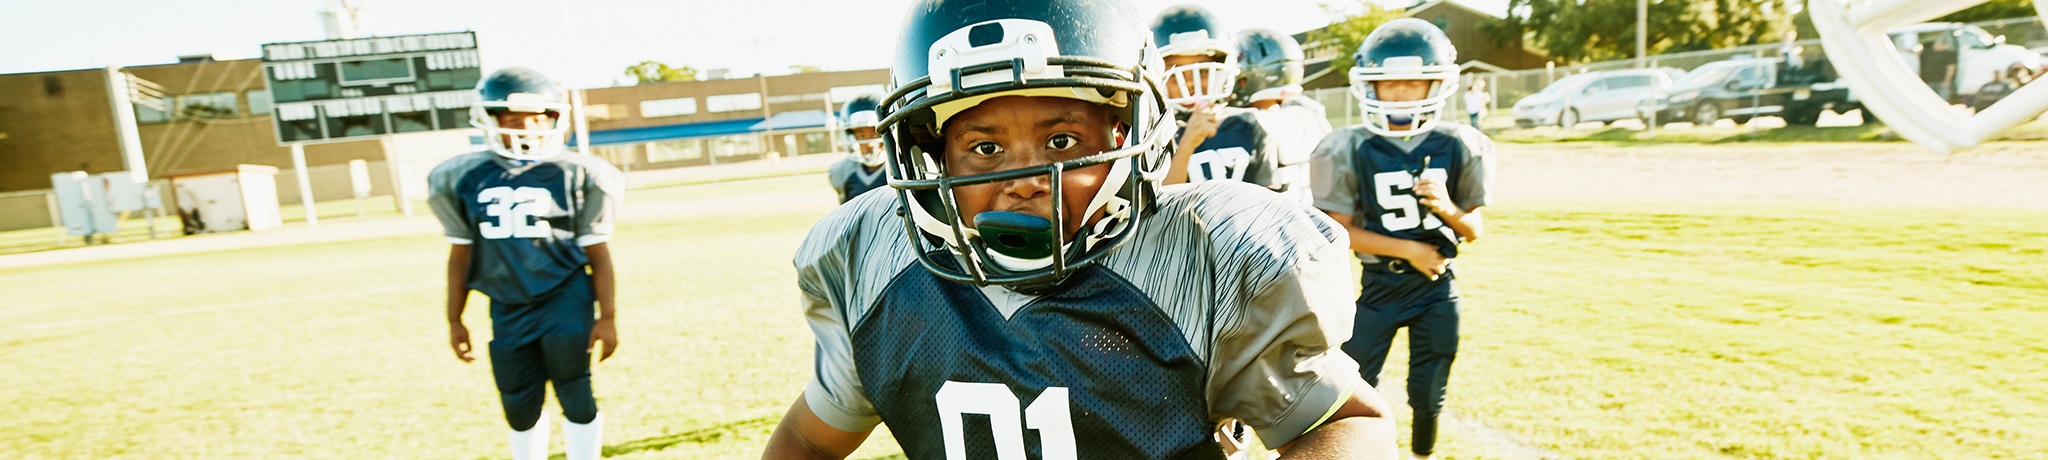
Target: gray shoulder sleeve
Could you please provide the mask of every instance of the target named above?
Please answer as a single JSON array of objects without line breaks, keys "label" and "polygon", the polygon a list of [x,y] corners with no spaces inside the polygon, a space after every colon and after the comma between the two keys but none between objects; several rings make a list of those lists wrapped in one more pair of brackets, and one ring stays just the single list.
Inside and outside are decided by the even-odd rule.
[{"label": "gray shoulder sleeve", "polygon": [[589,246],[609,241],[612,236],[616,215],[622,204],[625,187],[622,173],[609,163],[596,157],[578,155],[577,162],[585,174],[585,182],[582,187],[583,200],[579,209],[575,210],[577,242],[578,246]]},{"label": "gray shoulder sleeve", "polygon": [[1314,149],[1311,160],[1312,186],[1315,206],[1320,209],[1349,215],[1358,213],[1356,175],[1352,170],[1351,157],[1355,139],[1351,136],[1352,128],[1332,131]]},{"label": "gray shoulder sleeve", "polygon": [[1452,201],[1469,211],[1490,204],[1489,188],[1494,166],[1493,152],[1495,144],[1477,128],[1463,127],[1459,131],[1459,138],[1465,145],[1470,157],[1464,162],[1464,166],[1458,173],[1458,187],[1452,191]]},{"label": "gray shoulder sleeve", "polygon": [[443,227],[443,234],[451,244],[469,245],[481,237],[476,234],[478,228],[470,221],[466,211],[465,198],[458,196],[456,190],[462,177],[470,170],[480,163],[475,154],[466,154],[453,157],[436,166],[428,175],[429,196],[429,207]]},{"label": "gray shoulder sleeve", "polygon": [[1320,424],[1356,390],[1364,387],[1356,363],[1337,347],[1351,336],[1354,305],[1351,300],[1348,239],[1343,228],[1321,213],[1274,196],[1256,218],[1219,221],[1214,234],[1219,255],[1239,257],[1244,263],[1219,266],[1219,276],[1238,280],[1237,292],[1247,298],[1234,309],[1219,309],[1214,325],[1214,346],[1210,361],[1210,381],[1207,388],[1213,416],[1243,419],[1269,446],[1287,443]]},{"label": "gray shoulder sleeve", "polygon": [[854,432],[871,430],[881,422],[859,379],[851,336],[860,319],[895,272],[914,263],[915,253],[911,252],[900,225],[893,225],[896,194],[865,194],[837,208],[813,226],[794,258],[804,315],[815,336],[814,374],[805,391],[806,404],[825,422],[840,430]]}]

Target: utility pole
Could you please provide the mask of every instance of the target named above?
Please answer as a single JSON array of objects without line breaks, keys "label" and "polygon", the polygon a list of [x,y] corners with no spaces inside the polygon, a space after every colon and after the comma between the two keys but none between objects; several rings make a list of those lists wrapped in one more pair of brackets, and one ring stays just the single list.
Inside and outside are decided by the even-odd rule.
[{"label": "utility pole", "polygon": [[760,38],[754,40],[756,51],[755,55],[757,66],[757,79],[759,84],[761,103],[761,109],[763,116],[764,135],[766,139],[763,146],[771,153],[775,153],[779,140],[775,137],[772,116],[769,91],[766,81],[765,68],[762,59],[763,55]]}]

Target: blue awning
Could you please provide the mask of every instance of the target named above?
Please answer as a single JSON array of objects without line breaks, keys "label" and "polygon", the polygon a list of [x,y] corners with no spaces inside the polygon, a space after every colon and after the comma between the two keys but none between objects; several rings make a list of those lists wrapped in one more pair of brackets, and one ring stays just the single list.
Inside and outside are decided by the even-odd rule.
[{"label": "blue awning", "polygon": [[[678,139],[741,134],[755,131],[752,126],[764,120],[760,118],[743,119],[671,125],[592,131],[591,136],[594,145],[602,146],[607,145],[640,143]],[[580,147],[582,142],[572,137],[570,145]]]},{"label": "blue awning", "polygon": [[778,113],[766,120],[749,126],[750,131],[763,131],[772,125],[772,129],[783,130],[824,127],[830,122],[831,116],[827,111],[819,110],[801,111]]},{"label": "blue awning", "polygon": [[[591,131],[592,144],[599,146],[638,143],[761,132],[768,129],[785,130],[826,127],[831,120],[832,114],[822,110],[809,110],[775,114],[769,119],[753,118],[720,121]],[[581,142],[572,135],[568,145],[581,147]]]}]

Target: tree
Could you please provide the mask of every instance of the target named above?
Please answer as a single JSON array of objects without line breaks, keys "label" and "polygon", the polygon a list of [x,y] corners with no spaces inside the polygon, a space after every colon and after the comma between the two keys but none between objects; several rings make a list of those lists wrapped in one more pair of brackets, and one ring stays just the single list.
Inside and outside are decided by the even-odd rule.
[{"label": "tree", "polygon": [[815,73],[823,71],[820,67],[812,65],[791,65],[790,69],[792,73],[800,74],[805,73]]},{"label": "tree", "polygon": [[1942,17],[1935,21],[1942,22],[1959,22],[1966,23],[1987,21],[2020,17],[2030,17],[2039,14],[2033,7],[2033,0],[1991,0]]},{"label": "tree", "polygon": [[649,60],[627,67],[624,71],[624,75],[634,77],[638,84],[661,82],[697,81],[698,70],[690,66],[675,67],[656,61]]},{"label": "tree", "polygon": [[[1508,17],[1485,28],[1497,43],[1506,44],[1519,37],[1554,59],[1567,64],[1634,58],[1635,54],[1637,11],[1637,0],[1510,0]],[[1647,52],[1651,54],[1703,50],[1773,42],[1778,38],[1775,32],[1788,23],[1788,2],[1801,0],[1651,0],[1648,6]]]},{"label": "tree", "polygon": [[1328,3],[1321,4],[1326,14],[1339,17],[1328,26],[1310,32],[1305,48],[1329,48],[1337,51],[1339,57],[1331,60],[1332,69],[1339,75],[1347,75],[1353,61],[1350,57],[1369,34],[1383,24],[1404,17],[1404,10],[1390,9],[1368,0],[1359,0],[1358,9],[1348,15],[1339,8]]}]

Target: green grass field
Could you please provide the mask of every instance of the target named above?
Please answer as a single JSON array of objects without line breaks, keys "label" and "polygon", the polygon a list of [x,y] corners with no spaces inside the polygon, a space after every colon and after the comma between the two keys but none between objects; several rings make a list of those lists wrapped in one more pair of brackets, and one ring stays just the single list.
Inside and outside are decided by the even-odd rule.
[{"label": "green grass field", "polygon": [[[2033,211],[1726,203],[1521,201],[1490,208],[1492,230],[1460,263],[1468,303],[1450,403],[1459,420],[1445,428],[1442,458],[1493,458],[1503,454],[1461,427],[1481,423],[1527,446],[1574,458],[2022,458],[2048,451],[2048,336],[2048,213]],[[6,301],[0,310],[0,403],[0,452],[19,458],[503,458],[504,426],[486,363],[460,364],[448,351],[440,304],[443,239],[427,235],[3,270]],[[789,257],[822,208],[781,213],[756,211],[718,217],[629,215],[613,244],[619,265],[622,350],[596,371],[600,404],[607,415],[607,453],[616,458],[751,458],[802,386],[809,368],[810,340],[798,310]],[[816,175],[656,189],[631,196],[635,204],[719,200],[766,188],[827,190]],[[488,340],[487,308],[477,296],[465,320],[480,341]],[[855,458],[887,457],[897,450],[880,432]],[[1405,365],[1392,364],[1384,382],[1400,383]]]}]

